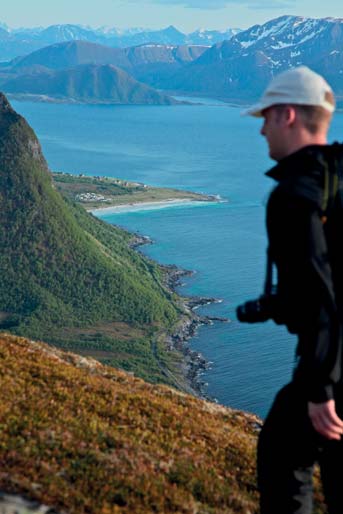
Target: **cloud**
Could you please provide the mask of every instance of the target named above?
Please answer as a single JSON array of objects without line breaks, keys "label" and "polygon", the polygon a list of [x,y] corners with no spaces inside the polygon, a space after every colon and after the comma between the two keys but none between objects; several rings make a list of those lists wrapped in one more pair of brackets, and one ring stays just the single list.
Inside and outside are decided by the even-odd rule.
[{"label": "cloud", "polygon": [[252,9],[282,9],[294,7],[296,0],[277,0],[273,1],[269,0],[149,0],[154,3],[162,5],[181,5],[188,8],[212,10],[224,8],[234,4],[244,5]]},{"label": "cloud", "polygon": [[283,9],[293,8],[296,4],[296,0],[286,0],[284,1],[272,2],[266,1],[262,1],[253,3],[249,2],[243,2],[247,4],[250,9],[268,10]]}]

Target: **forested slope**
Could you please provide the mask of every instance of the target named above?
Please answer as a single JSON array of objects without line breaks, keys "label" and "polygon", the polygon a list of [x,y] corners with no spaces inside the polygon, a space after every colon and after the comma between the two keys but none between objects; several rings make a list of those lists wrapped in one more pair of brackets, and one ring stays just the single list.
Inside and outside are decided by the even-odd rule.
[{"label": "forested slope", "polygon": [[[140,354],[143,376],[148,377],[153,358],[149,342],[155,332],[162,328],[167,330],[175,324],[182,309],[178,304],[175,296],[163,286],[162,273],[158,265],[145,258],[130,248],[128,242],[131,236],[124,231],[104,223],[70,201],[62,197],[52,184],[52,178],[35,134],[23,118],[12,109],[5,96],[0,95],[0,328],[22,335],[39,338],[68,347],[110,351],[108,357],[115,364],[137,371],[139,367],[134,365],[135,355]],[[93,331],[86,333],[84,327],[97,327]],[[123,324],[126,328],[125,337],[121,335]]]}]

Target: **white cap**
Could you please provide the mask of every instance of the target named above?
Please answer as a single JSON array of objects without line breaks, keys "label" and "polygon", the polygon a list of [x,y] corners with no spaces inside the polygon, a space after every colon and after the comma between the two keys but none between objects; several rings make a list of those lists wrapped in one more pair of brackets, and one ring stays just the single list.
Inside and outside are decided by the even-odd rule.
[{"label": "white cap", "polygon": [[248,109],[242,112],[242,115],[249,115],[257,117],[262,117],[262,111],[267,108],[279,104],[288,104],[320,106],[332,113],[335,109],[335,105],[332,103],[333,93],[332,89],[322,76],[314,72],[306,66],[302,66],[282,72],[275,77],[268,86],[259,102]]}]

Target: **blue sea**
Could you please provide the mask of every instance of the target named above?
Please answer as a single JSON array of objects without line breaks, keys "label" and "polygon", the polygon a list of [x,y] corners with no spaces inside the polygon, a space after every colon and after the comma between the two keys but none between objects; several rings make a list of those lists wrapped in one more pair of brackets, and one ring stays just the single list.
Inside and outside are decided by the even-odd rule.
[{"label": "blue sea", "polygon": [[[257,325],[238,324],[235,315],[236,306],[246,300],[256,298],[263,290],[266,244],[265,221],[265,203],[274,182],[263,174],[273,165],[267,156],[267,145],[259,133],[261,120],[240,117],[240,109],[208,101],[205,105],[181,106],[97,106],[65,105],[13,102],[14,108],[26,118],[38,135],[51,170],[122,178],[151,185],[177,188],[210,194],[218,194],[228,202],[218,204],[174,206],[166,209],[119,213],[103,216],[104,220],[151,237],[155,244],[145,247],[143,251],[159,262],[177,265],[196,272],[179,291],[183,294],[207,296],[222,299],[222,303],[204,307],[201,313],[230,318],[230,322],[200,327],[198,334],[190,342],[191,348],[202,353],[212,366],[202,378],[207,384],[207,394],[216,399],[219,403],[265,416],[278,389],[289,380],[292,370],[296,340],[285,329],[270,322]],[[330,141],[343,139],[343,115],[337,113],[330,134]]]}]

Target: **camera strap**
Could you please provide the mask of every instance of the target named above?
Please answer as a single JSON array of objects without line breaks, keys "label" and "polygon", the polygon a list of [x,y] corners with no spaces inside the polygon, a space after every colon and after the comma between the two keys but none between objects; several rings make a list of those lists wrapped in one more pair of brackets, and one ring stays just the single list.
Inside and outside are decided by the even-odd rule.
[{"label": "camera strap", "polygon": [[266,276],[265,279],[264,293],[267,297],[268,296],[272,295],[275,291],[275,287],[276,287],[273,283],[273,275],[274,263],[272,258],[271,251],[270,247],[268,247],[267,252]]}]

